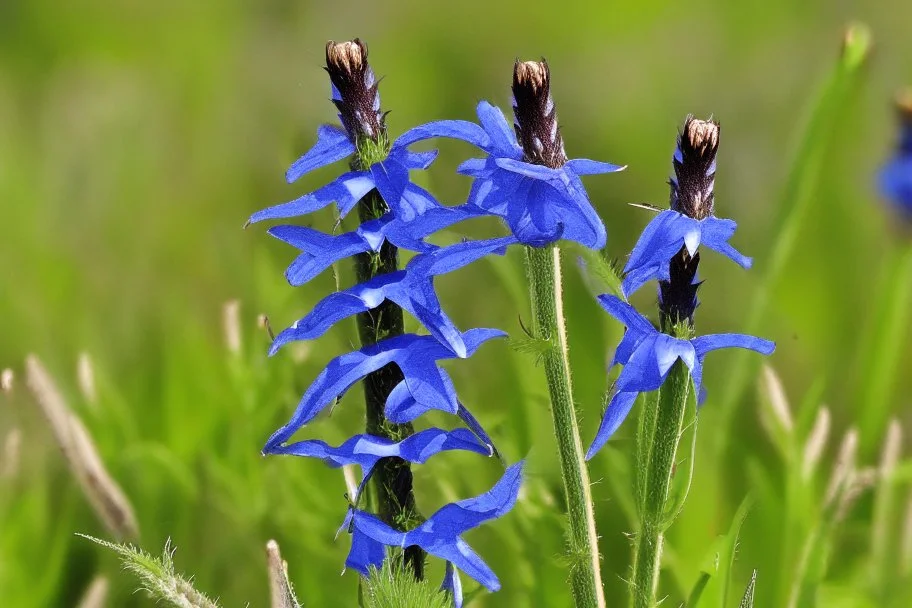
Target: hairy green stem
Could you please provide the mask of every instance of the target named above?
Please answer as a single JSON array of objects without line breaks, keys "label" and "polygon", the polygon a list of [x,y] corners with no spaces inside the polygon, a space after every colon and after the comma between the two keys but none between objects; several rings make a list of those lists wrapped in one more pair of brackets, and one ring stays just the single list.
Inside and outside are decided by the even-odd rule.
[{"label": "hairy green stem", "polygon": [[656,597],[665,532],[670,522],[666,514],[666,505],[676,460],[678,444],[683,432],[687,400],[691,382],[689,370],[679,359],[673,366],[660,390],[655,414],[646,418],[655,424],[649,459],[645,473],[646,481],[643,499],[640,529],[636,539],[633,572],[632,607],[637,608],[653,608],[656,604]]},{"label": "hairy green stem", "polygon": [[526,247],[526,264],[533,314],[533,330],[535,338],[549,342],[543,360],[550,398],[552,416],[565,488],[569,521],[570,584],[576,608],[604,607],[605,603],[601,580],[597,537],[589,479],[577,422],[572,393],[567,338],[563,308],[560,251],[556,245],[542,248]]},{"label": "hairy green stem", "polygon": [[[386,523],[399,530],[409,530],[422,520],[416,508],[412,486],[412,472],[408,462],[398,457],[382,458],[375,468],[372,476],[373,492],[378,516]],[[403,380],[402,372],[397,365],[391,363],[365,377],[363,382],[366,407],[366,433],[398,442],[415,433],[412,424],[395,424],[388,421],[384,412],[387,398],[394,387]],[[386,338],[404,334],[403,310],[391,301],[385,300],[379,306],[356,316],[361,346],[372,345]],[[379,275],[398,271],[398,248],[385,241],[379,252],[360,253],[354,258],[358,283],[365,282]],[[386,211],[386,204],[375,189],[359,202],[359,215],[362,223],[377,218]],[[425,554],[418,546],[405,548],[404,560],[417,579],[422,580]]]}]

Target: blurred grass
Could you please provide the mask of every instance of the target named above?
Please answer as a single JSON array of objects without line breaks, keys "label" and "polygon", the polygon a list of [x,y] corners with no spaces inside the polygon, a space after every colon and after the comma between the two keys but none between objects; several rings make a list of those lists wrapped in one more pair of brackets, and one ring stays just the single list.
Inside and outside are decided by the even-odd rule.
[{"label": "blurred grass", "polygon": [[[556,101],[569,154],[630,165],[626,173],[587,180],[591,197],[609,228],[609,254],[623,259],[649,217],[626,202],[664,203],[675,130],[687,113],[712,114],[724,125],[716,191],[718,214],[740,222],[735,245],[756,259],[752,273],[707,256],[698,322],[701,332],[742,331],[771,259],[777,223],[772,204],[781,193],[804,109],[835,60],[844,23],[859,18],[872,28],[876,47],[861,90],[841,113],[822,159],[821,179],[758,332],[779,342],[773,361],[792,395],[822,387],[809,401],[812,413],[822,400],[831,407],[839,434],[861,416],[873,364],[859,352],[895,288],[877,286],[876,278],[909,240],[875,198],[871,175],[893,142],[890,100],[895,88],[912,80],[912,6],[898,0],[868,4],[813,2],[572,3],[344,4],[221,1],[141,3],[88,0],[63,5],[46,0],[13,0],[0,4],[0,365],[20,372],[26,352],[42,356],[96,440],[102,456],[135,505],[144,548],[154,553],[172,537],[179,570],[195,574],[198,587],[229,605],[263,605],[267,594],[264,542],[278,538],[300,598],[308,606],[349,605],[357,584],[353,572],[337,579],[348,544],[331,540],[346,508],[341,475],[314,462],[259,458],[258,450],[326,360],[351,346],[353,326],[309,344],[309,353],[265,359],[267,336],[254,325],[257,313],[267,312],[278,329],[298,317],[334,286],[328,274],[302,289],[290,289],[280,275],[293,253],[255,228],[239,230],[251,211],[318,186],[331,169],[286,186],[283,169],[311,143],[317,124],[334,119],[321,62],[325,39],[359,36],[368,41],[393,133],[436,117],[470,118],[481,97],[506,106],[513,58],[547,56],[552,68]],[[541,374],[525,355],[504,343],[487,345],[473,360],[448,365],[462,396],[492,433],[508,460],[531,456],[525,496],[514,514],[468,539],[500,575],[505,589],[477,605],[561,606],[569,603],[559,556],[563,548],[560,487]],[[720,427],[718,410],[734,362],[711,358],[705,380],[710,396],[701,414],[694,484],[682,519],[672,531],[673,559],[662,585],[675,601],[688,596],[716,536],[726,534],[747,491],[759,501],[744,521],[730,597],[739,597],[757,566],[756,606],[779,606],[785,530],[779,504],[793,461],[781,460],[758,427],[752,390],[734,405],[731,428]],[[20,379],[11,399],[0,398],[0,431],[21,427],[25,443],[19,474],[0,491],[0,592],[10,606],[72,605],[98,571],[113,576],[112,605],[148,605],[113,559],[71,533],[105,534],[70,477]],[[439,280],[442,299],[460,327],[493,326],[518,335],[518,316],[528,319],[519,258],[511,255]],[[598,423],[608,352],[620,333],[592,300],[578,274],[567,273],[571,354],[585,440]],[[633,530],[624,475],[634,436],[626,429],[592,465],[607,593],[615,605],[623,601],[630,550],[625,534]],[[498,476],[498,465],[472,455],[448,454],[415,471],[423,509],[482,492]],[[889,415],[906,418],[912,376],[900,373],[877,392],[881,415],[866,428],[867,463],[873,462]],[[420,179],[446,202],[459,202],[469,184],[451,170],[469,149],[444,142],[439,163]],[[858,560],[837,559],[819,605],[864,605]],[[331,442],[361,425],[357,389],[313,433]],[[221,336],[221,306],[232,297],[242,301],[244,350],[228,353]],[[843,552],[863,550],[873,507],[863,499],[841,527]],[[85,349],[95,361],[99,398],[94,408],[76,389],[76,355]],[[899,372],[912,362],[909,326],[893,331]],[[716,434],[725,433],[732,448],[722,462],[710,458]],[[797,525],[800,533],[817,521],[802,511]],[[312,222],[328,229],[328,212]]]}]

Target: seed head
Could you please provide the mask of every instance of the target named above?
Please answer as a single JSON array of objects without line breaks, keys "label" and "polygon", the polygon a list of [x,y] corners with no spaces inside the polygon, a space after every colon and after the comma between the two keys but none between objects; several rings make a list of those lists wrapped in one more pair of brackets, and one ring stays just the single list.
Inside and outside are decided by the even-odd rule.
[{"label": "seed head", "polygon": [[380,100],[377,81],[369,64],[367,47],[361,40],[357,39],[339,43],[330,40],[326,46],[326,68],[333,86],[333,102],[337,107],[341,121],[353,142],[357,143],[364,138],[378,141],[386,135],[385,114],[380,112]]},{"label": "seed head", "polygon": [[554,168],[560,168],[568,161],[559,128],[554,103],[550,93],[550,69],[544,60],[539,62],[533,61],[522,62],[518,61],[514,64],[513,89],[514,128],[527,162]]},{"label": "seed head", "polygon": [[712,120],[704,121],[688,116],[680,133],[673,161],[674,175],[669,182],[671,187],[670,206],[673,210],[696,219],[703,219],[713,214],[714,196],[714,182],[720,127],[718,123]]}]

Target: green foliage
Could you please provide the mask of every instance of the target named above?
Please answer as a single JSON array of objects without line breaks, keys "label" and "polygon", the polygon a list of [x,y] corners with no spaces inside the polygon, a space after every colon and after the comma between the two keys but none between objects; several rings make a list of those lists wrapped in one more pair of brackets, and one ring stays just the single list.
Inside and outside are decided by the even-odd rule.
[{"label": "green foliage", "polygon": [[449,608],[452,604],[452,600],[435,585],[426,580],[420,582],[416,582],[413,575],[397,565],[391,565],[378,570],[372,569],[370,575],[363,583],[362,605],[366,608]]},{"label": "green foliage", "polygon": [[177,608],[217,608],[218,604],[195,589],[191,582],[175,572],[173,561],[174,549],[168,540],[165,544],[161,559],[157,558],[129,544],[116,544],[86,535],[79,535],[113,551],[119,555],[124,568],[139,578],[142,588],[157,602],[165,602]]}]

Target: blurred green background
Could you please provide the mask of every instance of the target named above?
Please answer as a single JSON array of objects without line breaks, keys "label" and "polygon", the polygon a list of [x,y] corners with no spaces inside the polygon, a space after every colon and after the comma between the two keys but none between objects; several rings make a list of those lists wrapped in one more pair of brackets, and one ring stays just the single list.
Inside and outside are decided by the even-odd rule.
[{"label": "blurred green background", "polygon": [[[322,66],[325,40],[360,37],[368,43],[392,134],[439,117],[471,119],[480,98],[507,107],[513,59],[547,57],[568,154],[630,165],[624,173],[587,178],[590,196],[609,229],[609,254],[622,261],[650,216],[629,202],[664,204],[676,130],[688,112],[722,122],[722,140],[716,185],[717,215],[738,220],[737,247],[755,258],[749,273],[718,257],[705,255],[699,332],[742,331],[761,288],[771,291],[758,333],[779,343],[772,360],[793,402],[828,403],[839,435],[877,401],[862,438],[863,457],[874,463],[888,414],[908,418],[912,334],[907,323],[886,332],[900,348],[885,367],[868,356],[877,349],[877,322],[897,288],[888,274],[911,237],[877,198],[873,175],[895,142],[892,94],[912,79],[912,4],[898,0],[877,2],[813,1],[536,3],[532,2],[373,3],[207,0],[184,2],[4,0],[0,10],[0,362],[18,375],[12,398],[0,399],[0,431],[22,429],[21,469],[0,487],[0,595],[8,606],[71,606],[97,573],[111,577],[111,606],[150,604],[109,554],[72,534],[109,535],[86,505],[21,379],[24,356],[35,352],[45,361],[136,509],[143,547],[156,554],[171,537],[178,566],[227,606],[266,605],[265,541],[277,538],[302,601],[308,606],[354,606],[356,574],[339,575],[349,542],[332,538],[346,510],[342,474],[313,461],[259,457],[259,449],[324,364],[355,341],[353,322],[308,346],[266,360],[267,336],[255,323],[261,312],[280,330],[334,288],[330,273],[297,290],[286,285],[281,273],[295,252],[266,236],[261,226],[240,230],[249,213],[325,184],[338,168],[317,172],[289,187],[283,170],[312,143],[317,125],[336,120]],[[541,370],[505,342],[486,346],[474,359],[448,364],[463,400],[474,408],[510,461],[529,456],[528,483],[517,511],[468,538],[501,577],[505,589],[476,603],[488,606],[566,606],[571,601],[564,580],[560,481]],[[727,427],[715,407],[734,368],[732,356],[715,355],[707,366],[694,489],[669,542],[668,605],[680,602],[755,479],[749,470],[766,465],[774,487],[785,474],[758,420],[754,371]],[[827,130],[820,177],[809,192],[806,213],[788,225],[798,232],[779,280],[762,286],[787,205],[779,205],[811,105],[838,56],[845,25],[855,18],[870,25],[876,45],[859,81]],[[528,319],[519,251],[440,279],[441,299],[460,327],[491,326],[520,336],[519,316]],[[621,330],[598,309],[567,255],[570,346],[584,442],[595,433],[606,383],[605,366]],[[626,460],[633,447],[629,428],[591,465],[609,605],[622,604],[629,562]],[[743,589],[752,568],[759,568],[757,606],[781,606],[790,550],[772,492],[755,505],[745,524],[733,585]],[[427,513],[446,501],[481,493],[499,476],[499,465],[470,454],[446,454],[415,471],[420,503]],[[446,203],[461,202],[470,184],[453,169],[472,149],[443,141],[441,159],[417,179]],[[309,435],[337,441],[358,430],[363,407],[354,389],[331,418],[322,420]],[[222,303],[239,299],[244,342],[241,354],[226,350],[222,328]],[[842,548],[863,547],[874,507],[862,501],[846,524]],[[84,350],[94,362],[99,397],[94,405],[76,387],[76,358]],[[836,559],[831,586],[864,587],[864,566]],[[847,592],[837,594],[849,605],[884,605]],[[304,221],[327,230],[332,220],[328,211]],[[880,373],[885,390],[871,389],[870,375]],[[727,437],[730,448],[719,454],[718,436]],[[651,293],[634,300],[649,309]]]}]

